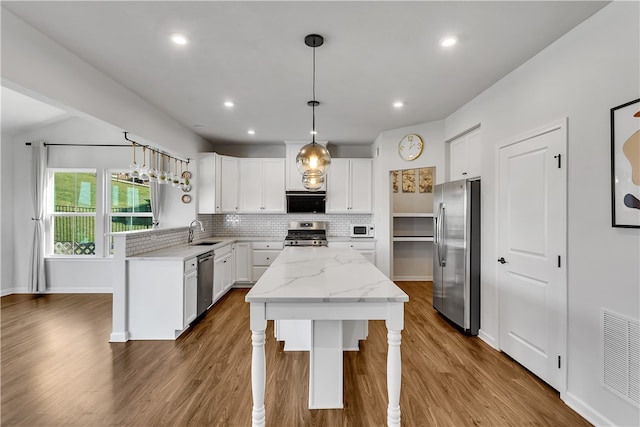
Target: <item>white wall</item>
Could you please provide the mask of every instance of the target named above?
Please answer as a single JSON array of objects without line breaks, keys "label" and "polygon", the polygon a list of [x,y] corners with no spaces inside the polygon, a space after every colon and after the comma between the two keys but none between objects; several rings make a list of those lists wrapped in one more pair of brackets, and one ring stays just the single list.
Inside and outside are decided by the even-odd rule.
[{"label": "white wall", "polygon": [[[2,140],[2,149],[9,148],[10,157],[6,161],[12,169],[5,169],[5,157],[3,156],[3,175],[11,178],[2,180],[11,183],[22,183],[26,190],[13,192],[12,209],[2,209],[11,213],[7,216],[3,215],[3,227],[7,224],[7,230],[3,230],[3,247],[5,232],[9,235],[12,231],[16,236],[9,248],[15,256],[6,272],[3,270],[2,291],[6,293],[13,292],[26,292],[27,286],[30,251],[33,230],[30,218],[34,209],[30,193],[31,149],[24,142],[43,140],[50,144],[121,144],[123,140],[122,132],[112,127],[97,122],[73,117],[27,132]],[[108,259],[85,258],[81,259],[61,259],[47,259],[48,292],[111,292],[111,265]],[[48,168],[96,168],[100,175],[104,170],[115,169],[127,169],[132,159],[132,149],[128,147],[81,147],[49,146],[48,151]],[[169,228],[173,226],[186,226],[196,216],[194,203],[184,204],[180,201],[183,191],[169,186],[162,186],[163,200],[163,209],[161,219],[161,228]],[[138,149],[138,161],[142,151]]]},{"label": "white wall", "polygon": [[[23,142],[40,139],[50,143],[98,143],[119,144],[124,142],[121,131],[127,130],[133,140],[159,148],[180,157],[194,158],[197,152],[212,149],[208,142],[120,84],[18,18],[6,9],[2,9],[1,20],[2,85],[56,106],[84,119],[58,123],[13,138],[13,156],[3,159],[3,178],[10,170],[4,166],[8,159],[14,168],[12,178],[23,181],[25,172],[31,170],[30,158]],[[32,204],[25,191],[15,191],[14,196],[13,222],[3,213],[3,243],[7,233],[15,230],[13,270],[2,268],[2,292],[11,289],[18,291],[26,290],[29,239],[34,229],[29,221]],[[58,147],[50,150],[52,167],[126,167],[130,161],[125,149],[71,148]],[[183,205],[174,193],[165,200],[162,227],[184,224],[195,216],[195,204]],[[100,262],[94,276],[102,275],[93,283],[85,283],[83,288],[77,287],[51,289],[55,291],[89,291],[93,289],[105,290],[108,268],[104,262]],[[63,283],[55,272],[69,270],[51,266],[52,286]],[[5,152],[7,139],[3,137],[2,147]],[[6,224],[12,224],[13,228],[5,231]],[[191,169],[196,173],[195,161]],[[3,194],[3,202],[8,198]]]},{"label": "white wall", "polygon": [[[614,2],[580,25],[446,119],[446,138],[450,137],[477,123],[481,123],[483,147],[482,153],[483,219],[495,218],[496,182],[496,146],[510,137],[568,116],[568,368],[567,391],[563,398],[589,420],[598,425],[638,425],[640,414],[638,408],[603,388],[601,384],[602,350],[600,318],[603,307],[638,320],[640,316],[640,229],[615,229],[610,226],[610,108],[640,97],[640,2]],[[482,304],[482,329],[490,340],[498,336],[498,313],[495,290],[497,249],[493,242],[496,226],[492,220],[483,221]]]},{"label": "white wall", "polygon": [[174,150],[192,158],[199,151],[205,151],[211,147],[204,139],[131,91],[17,17],[3,7],[1,17],[2,84],[13,89],[62,108],[79,116],[89,116],[110,124],[121,130],[126,130],[169,150]]},{"label": "white wall", "polygon": [[13,286],[13,265],[14,261],[13,250],[14,243],[13,210],[13,154],[13,148],[12,137],[9,135],[1,135],[0,140],[0,159],[1,163],[0,186],[0,234],[2,237],[0,240],[0,296],[11,293]]},{"label": "white wall", "polygon": [[[392,217],[390,215],[392,207],[390,176],[390,171],[404,169],[428,167],[435,167],[435,183],[445,182],[445,154],[444,121],[437,121],[383,132],[377,137],[372,146],[374,189],[374,221],[376,225],[376,266],[389,277],[391,273],[391,252],[392,252],[390,235]],[[418,133],[424,141],[424,149],[422,154],[418,159],[411,161],[404,161],[398,154],[398,144],[403,137],[410,133]]]}]

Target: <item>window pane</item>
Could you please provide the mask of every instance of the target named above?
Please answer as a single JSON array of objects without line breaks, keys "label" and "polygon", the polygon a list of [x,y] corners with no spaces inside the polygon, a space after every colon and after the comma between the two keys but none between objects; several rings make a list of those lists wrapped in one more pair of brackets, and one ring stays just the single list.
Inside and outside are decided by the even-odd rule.
[{"label": "window pane", "polygon": [[54,254],[70,255],[95,255],[95,216],[57,216],[53,218],[53,234],[54,232],[53,251]]},{"label": "window pane", "polygon": [[111,216],[111,232],[118,232],[149,229],[152,228],[152,217],[148,216],[146,217],[124,216]]},{"label": "window pane", "polygon": [[[128,173],[114,173],[111,177],[111,213],[128,212],[151,212],[150,194],[149,185],[138,180],[132,179]],[[113,229],[112,231],[121,231]]]},{"label": "window pane", "polygon": [[88,172],[54,172],[54,188],[53,192],[54,200],[54,212],[72,212],[81,213],[90,212],[94,213],[96,210],[96,173]]}]

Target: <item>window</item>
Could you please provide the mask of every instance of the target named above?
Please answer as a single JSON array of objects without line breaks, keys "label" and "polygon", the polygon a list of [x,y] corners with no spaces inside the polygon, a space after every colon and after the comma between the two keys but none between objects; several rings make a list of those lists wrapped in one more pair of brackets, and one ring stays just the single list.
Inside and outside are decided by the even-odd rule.
[{"label": "window", "polygon": [[50,210],[51,216],[51,249],[47,252],[57,255],[95,255],[96,243],[95,237],[96,225],[96,170],[84,171],[59,171],[51,170],[50,174],[52,206]]},{"label": "window", "polygon": [[148,229],[152,228],[151,198],[149,184],[136,179],[131,178],[128,173],[110,172],[109,199],[109,216],[110,232],[116,232]]}]

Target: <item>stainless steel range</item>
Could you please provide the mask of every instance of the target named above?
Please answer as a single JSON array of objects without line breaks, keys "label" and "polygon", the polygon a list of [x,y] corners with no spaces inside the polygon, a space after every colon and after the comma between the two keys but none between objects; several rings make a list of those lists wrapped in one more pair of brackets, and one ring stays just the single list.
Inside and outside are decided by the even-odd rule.
[{"label": "stainless steel range", "polygon": [[326,246],[328,245],[326,233],[327,223],[323,221],[290,221],[289,226],[288,233],[285,239],[284,246]]}]

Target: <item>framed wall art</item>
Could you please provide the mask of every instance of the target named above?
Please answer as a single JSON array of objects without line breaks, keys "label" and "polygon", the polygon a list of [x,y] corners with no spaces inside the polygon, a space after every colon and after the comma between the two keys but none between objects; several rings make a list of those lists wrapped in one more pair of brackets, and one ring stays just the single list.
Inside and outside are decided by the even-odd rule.
[{"label": "framed wall art", "polygon": [[612,197],[612,227],[640,228],[640,98],[615,107],[610,110],[611,128],[611,175]]}]

